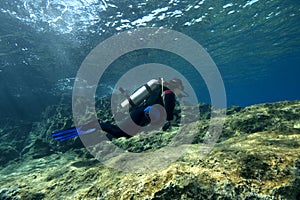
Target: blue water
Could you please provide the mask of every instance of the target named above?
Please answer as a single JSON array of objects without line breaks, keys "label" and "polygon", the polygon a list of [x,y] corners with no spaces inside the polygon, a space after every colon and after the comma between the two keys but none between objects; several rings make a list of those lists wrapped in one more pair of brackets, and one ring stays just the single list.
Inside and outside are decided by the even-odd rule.
[{"label": "blue water", "polygon": [[[228,106],[234,105],[245,106],[260,103],[300,99],[299,86],[300,64],[300,2],[296,0],[259,0],[217,1],[203,0],[137,1],[129,0],[125,1],[109,0],[33,0],[2,0],[0,4],[0,85],[1,92],[0,101],[0,117],[10,116],[28,120],[37,120],[48,105],[63,103],[71,103],[72,87],[77,71],[84,59],[93,48],[102,41],[115,34],[127,30],[143,27],[164,27],[184,33],[195,40],[205,48],[216,64],[222,76],[226,91]],[[100,96],[111,92],[112,81],[124,73],[119,65],[135,65],[148,61],[154,60],[141,58],[135,61],[125,58],[118,61],[112,70],[111,79],[99,86]],[[203,80],[193,77],[193,73],[186,72],[187,78],[193,83],[200,101],[210,103],[210,98]],[[170,60],[158,56],[157,60],[178,69],[187,67],[187,63],[174,57]]]}]

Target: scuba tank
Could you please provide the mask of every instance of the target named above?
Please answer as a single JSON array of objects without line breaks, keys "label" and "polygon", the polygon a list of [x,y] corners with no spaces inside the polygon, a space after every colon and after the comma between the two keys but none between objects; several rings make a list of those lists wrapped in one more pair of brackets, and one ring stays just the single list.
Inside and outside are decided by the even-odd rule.
[{"label": "scuba tank", "polygon": [[154,79],[153,79],[149,81],[144,85],[138,89],[131,95],[125,100],[121,103],[121,107],[123,108],[129,105],[130,105],[131,109],[132,108],[139,105],[141,103],[148,97],[149,97],[152,92],[160,86],[159,81]]}]

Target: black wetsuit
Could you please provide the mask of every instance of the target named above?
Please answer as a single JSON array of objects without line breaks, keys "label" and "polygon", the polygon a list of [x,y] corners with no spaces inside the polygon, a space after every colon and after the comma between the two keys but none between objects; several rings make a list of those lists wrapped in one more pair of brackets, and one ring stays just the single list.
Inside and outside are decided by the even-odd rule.
[{"label": "black wetsuit", "polygon": [[[175,106],[175,102],[176,100],[175,95],[172,91],[165,87],[163,90],[164,90],[164,99],[163,101],[162,94],[162,90],[163,89],[159,88],[152,92],[152,94],[145,100],[143,104],[132,109],[130,113],[131,118],[135,124],[142,127],[147,125],[151,122],[149,118],[149,117],[146,116],[145,111],[144,111],[146,107],[153,105],[158,104],[164,107],[166,112],[166,117],[167,121],[169,121],[173,119],[173,113]],[[126,137],[128,138],[133,136],[131,135],[130,135],[121,130],[118,126],[108,123],[100,123],[101,129],[116,138],[122,137]]]}]

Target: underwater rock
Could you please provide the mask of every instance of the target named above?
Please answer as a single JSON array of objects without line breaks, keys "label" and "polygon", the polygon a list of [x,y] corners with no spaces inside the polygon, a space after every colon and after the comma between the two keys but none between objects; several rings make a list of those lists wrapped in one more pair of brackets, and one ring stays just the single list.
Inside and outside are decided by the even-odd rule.
[{"label": "underwater rock", "polygon": [[32,156],[33,159],[45,157],[50,155],[51,153],[52,155],[52,151],[48,143],[45,142],[40,139],[38,139],[32,144],[33,148],[27,153]]},{"label": "underwater rock", "polygon": [[35,193],[31,193],[30,191],[19,190],[21,189],[17,186],[12,186],[8,188],[0,188],[0,199],[3,200],[19,200],[23,199],[38,200],[43,199],[45,196],[46,195],[40,192]]},{"label": "underwater rock", "polygon": [[10,144],[5,145],[5,144],[0,146],[0,165],[3,165],[16,158],[18,158],[19,154],[16,149],[9,145]]},{"label": "underwater rock", "polygon": [[[67,141],[67,143],[58,143],[48,139],[39,139],[43,134],[46,138],[53,127],[62,125],[66,127],[72,124],[71,117],[56,118],[57,114],[53,111],[54,117],[48,116],[49,121],[45,120],[34,128],[40,135],[33,140],[32,145],[26,155],[35,155],[35,159],[25,155],[23,160],[12,163],[0,170],[1,195],[22,199],[149,199],[259,199],[263,200],[270,199],[295,200],[299,199],[300,175],[300,134],[296,124],[300,123],[300,101],[285,101],[269,104],[255,105],[243,108],[238,107],[228,108],[226,120],[221,137],[209,153],[202,154],[199,149],[203,148],[203,139],[209,126],[209,118],[205,116],[198,121],[185,125],[187,127],[174,126],[167,132],[155,131],[141,134],[129,139],[121,138],[113,140],[112,143],[127,152],[132,152],[138,155],[145,152],[165,151],[168,146],[175,144],[172,140],[176,135],[177,131],[183,129],[187,135],[196,135],[192,144],[183,144],[175,147],[179,150],[183,145],[188,150],[177,160],[164,167],[157,169],[142,169],[127,173],[107,167],[91,156],[87,150],[78,146],[74,147],[76,140]],[[125,158],[120,155],[117,160],[112,157],[112,162],[121,161]],[[55,125],[62,118],[61,125]],[[167,159],[167,155],[160,159]]]},{"label": "underwater rock", "polygon": [[260,159],[258,155],[253,155],[249,154],[251,155],[247,155],[243,158],[241,160],[240,176],[246,179],[255,179],[259,180],[264,179],[268,179],[271,177],[266,173],[270,171],[270,167],[266,162],[265,163],[261,157]]},{"label": "underwater rock", "polygon": [[32,128],[32,124],[29,123],[24,121],[20,120],[6,118],[0,120],[0,166],[6,164],[10,161],[12,161],[19,158],[21,154],[22,149],[27,145],[31,143],[29,142],[28,138],[29,134]]},{"label": "underwater rock", "polygon": [[0,188],[0,199],[3,200],[19,200],[21,199],[19,195],[18,196],[18,191],[19,191],[18,187],[12,186],[8,188]]},{"label": "underwater rock", "polygon": [[240,106],[232,106],[226,110],[226,115],[231,115],[236,113],[242,110],[244,108]]},{"label": "underwater rock", "polygon": [[[277,130],[280,131],[284,131],[295,132],[300,133],[300,129],[297,129],[297,124],[300,123],[300,114],[299,116],[300,108],[300,101],[282,101],[284,102],[269,103],[254,105],[243,108],[244,109],[239,108],[234,112],[230,111],[226,117],[226,123],[225,121],[223,132],[220,138],[220,141],[223,141],[231,137],[245,134],[249,134],[262,131],[273,131]],[[231,110],[232,108],[227,109]]]}]

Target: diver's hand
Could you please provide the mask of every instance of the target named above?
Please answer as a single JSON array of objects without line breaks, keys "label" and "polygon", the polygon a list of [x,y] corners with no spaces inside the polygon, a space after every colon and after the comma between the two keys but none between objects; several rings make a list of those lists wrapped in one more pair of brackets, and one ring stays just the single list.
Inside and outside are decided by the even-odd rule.
[{"label": "diver's hand", "polygon": [[164,131],[168,130],[171,124],[170,121],[167,121],[162,128],[163,132]]}]

